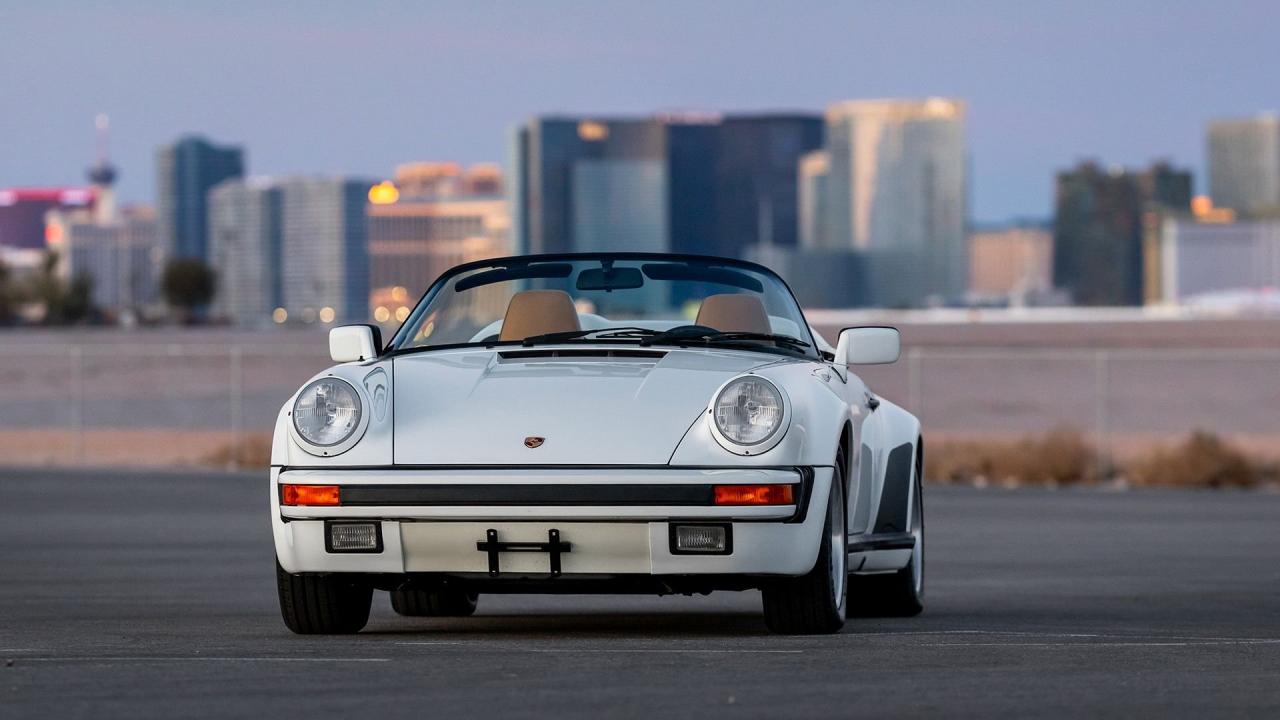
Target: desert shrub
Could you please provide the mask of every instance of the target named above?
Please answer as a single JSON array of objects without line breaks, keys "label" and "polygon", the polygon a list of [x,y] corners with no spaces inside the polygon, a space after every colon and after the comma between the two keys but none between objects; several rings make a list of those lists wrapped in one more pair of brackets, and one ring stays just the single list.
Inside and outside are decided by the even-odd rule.
[{"label": "desert shrub", "polygon": [[222,467],[233,466],[246,469],[266,468],[270,463],[271,444],[272,438],[270,434],[245,435],[239,443],[229,443],[219,448],[204,458],[203,464],[216,467]]},{"label": "desert shrub", "polygon": [[1262,478],[1262,468],[1242,452],[1212,433],[1197,430],[1185,441],[1171,448],[1162,448],[1135,462],[1128,469],[1130,478],[1135,484],[1189,487],[1207,487],[1212,488],[1256,486]]},{"label": "desert shrub", "polygon": [[969,483],[987,481],[1002,483],[1013,482],[1060,485],[1093,482],[1097,480],[1097,456],[1091,444],[1076,429],[1060,428],[1041,436],[1008,441],[962,441],[931,444],[926,453],[926,476],[932,481]]}]

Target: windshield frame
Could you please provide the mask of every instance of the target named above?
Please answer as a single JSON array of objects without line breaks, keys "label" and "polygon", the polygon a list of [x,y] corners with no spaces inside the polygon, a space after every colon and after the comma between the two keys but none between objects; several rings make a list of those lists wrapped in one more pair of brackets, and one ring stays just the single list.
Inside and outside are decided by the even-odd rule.
[{"label": "windshield frame", "polygon": [[[519,264],[546,263],[569,261],[598,261],[605,260],[691,262],[748,270],[768,277],[776,281],[794,305],[798,315],[805,321],[800,324],[803,337],[797,339],[807,342],[809,346],[802,351],[804,358],[821,361],[822,356],[810,325],[793,291],[782,277],[767,267],[747,261],[708,255],[673,253],[620,252],[558,253],[515,255],[475,261],[454,266],[439,276],[426,290],[384,348],[383,353],[397,354],[408,351],[421,352],[469,347],[483,347],[511,343],[483,342],[414,346],[406,346],[411,336],[410,329],[416,326],[426,308],[454,277],[471,271]],[[767,352],[749,347],[723,347],[721,348],[757,352]]]}]

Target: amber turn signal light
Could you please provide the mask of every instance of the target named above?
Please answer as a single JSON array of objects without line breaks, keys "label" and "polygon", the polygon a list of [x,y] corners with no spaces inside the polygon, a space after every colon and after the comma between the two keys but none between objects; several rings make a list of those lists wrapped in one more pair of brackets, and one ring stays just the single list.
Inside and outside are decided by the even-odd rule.
[{"label": "amber turn signal light", "polygon": [[281,501],[284,506],[340,506],[340,487],[335,485],[312,485],[282,484],[281,489]]},{"label": "amber turn signal light", "polygon": [[769,485],[720,485],[714,486],[714,504],[719,505],[790,505],[795,503],[793,485],[787,484],[771,484]]}]

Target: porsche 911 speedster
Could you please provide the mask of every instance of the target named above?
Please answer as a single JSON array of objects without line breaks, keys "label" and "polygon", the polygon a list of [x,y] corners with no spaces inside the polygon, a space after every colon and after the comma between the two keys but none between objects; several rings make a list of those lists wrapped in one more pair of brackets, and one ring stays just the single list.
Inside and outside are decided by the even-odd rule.
[{"label": "porsche 911 speedster", "polygon": [[280,605],[285,624],[297,633],[353,633],[366,626],[374,589],[389,591],[394,610],[408,616],[459,616],[474,613],[480,595],[495,593],[684,593],[760,589],[767,628],[780,633],[830,633],[841,629],[847,614],[913,615],[921,611],[924,591],[924,518],[921,493],[922,441],[918,419],[870,391],[849,366],[895,362],[901,349],[895,328],[858,327],[842,330],[834,348],[811,329],[787,284],[763,266],[735,260],[667,254],[597,253],[503,258],[457,266],[434,282],[388,344],[373,325],[337,326],[328,337],[334,366],[309,380],[282,408],[275,428],[270,471],[270,497]]}]

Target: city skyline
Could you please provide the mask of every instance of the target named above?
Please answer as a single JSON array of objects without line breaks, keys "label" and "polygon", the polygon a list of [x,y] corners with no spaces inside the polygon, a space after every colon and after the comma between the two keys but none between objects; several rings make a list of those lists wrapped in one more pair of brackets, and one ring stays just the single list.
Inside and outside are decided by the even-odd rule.
[{"label": "city skyline", "polygon": [[[0,186],[77,185],[93,153],[92,118],[101,111],[113,116],[112,160],[122,170],[118,185],[122,202],[146,201],[156,195],[151,156],[156,145],[192,131],[249,148],[252,174],[379,175],[406,157],[507,162],[507,131],[532,116],[558,113],[620,115],[686,107],[746,114],[775,111],[818,112],[834,99],[944,96],[964,99],[970,109],[971,219],[978,223],[1051,214],[1053,172],[1088,157],[1137,167],[1160,157],[1194,171],[1201,194],[1208,190],[1203,126],[1214,117],[1247,117],[1275,107],[1267,74],[1278,54],[1268,32],[1280,17],[1274,4],[1242,2],[1222,4],[1136,3],[1098,13],[1001,3],[972,7],[871,6],[808,8],[801,14],[765,4],[744,9],[729,33],[716,25],[725,8],[716,4],[599,8],[557,6],[482,8],[377,3],[360,13],[335,4],[301,10],[243,4],[162,9],[133,2],[91,7],[56,2],[0,12],[0,84],[0,96],[14,99],[0,123],[0,132],[23,140],[6,148],[0,163]],[[47,38],[58,38],[59,53],[40,50]],[[414,53],[387,53],[388,48],[413,46]]]}]

